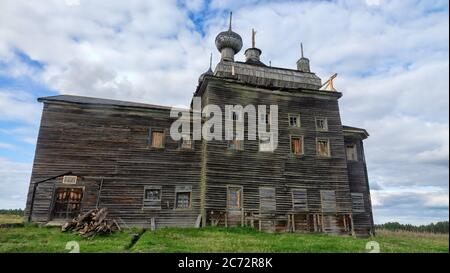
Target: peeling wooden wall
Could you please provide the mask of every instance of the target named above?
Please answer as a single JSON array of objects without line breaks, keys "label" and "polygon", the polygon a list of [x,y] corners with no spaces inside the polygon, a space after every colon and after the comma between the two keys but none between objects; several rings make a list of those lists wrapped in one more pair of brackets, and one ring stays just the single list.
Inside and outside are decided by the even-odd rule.
[{"label": "peeling wooden wall", "polygon": [[[100,185],[103,182],[99,205],[108,208],[111,217],[120,218],[118,222],[125,225],[148,226],[152,217],[156,217],[156,226],[193,226],[200,211],[200,170],[201,142],[195,142],[193,150],[180,150],[177,143],[167,135],[165,149],[154,149],[148,147],[148,136],[149,128],[161,128],[168,131],[171,123],[168,110],[146,109],[136,109],[108,106],[94,106],[60,102],[56,103],[45,103],[37,145],[31,183],[69,171],[84,178],[78,181],[77,186],[86,187],[81,210],[86,211],[96,206]],[[33,210],[32,221],[45,222],[49,220],[52,196],[55,186],[61,185],[61,179],[40,184],[37,189]],[[144,187],[150,185],[162,186],[161,210],[145,209],[143,205]],[[192,209],[174,209],[175,186],[192,186]],[[31,186],[26,213],[29,214]]]}]

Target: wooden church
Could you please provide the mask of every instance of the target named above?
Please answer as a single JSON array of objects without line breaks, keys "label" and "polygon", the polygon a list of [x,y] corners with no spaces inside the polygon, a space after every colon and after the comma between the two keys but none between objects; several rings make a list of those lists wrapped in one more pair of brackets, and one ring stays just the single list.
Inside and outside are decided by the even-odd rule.
[{"label": "wooden church", "polygon": [[275,150],[267,149],[267,139],[245,140],[193,140],[187,137],[177,141],[170,136],[169,129],[175,118],[170,117],[171,108],[150,104],[66,95],[38,98],[44,104],[25,213],[27,221],[42,223],[65,221],[94,208],[107,208],[111,217],[124,227],[136,226],[154,228],[173,226],[182,227],[225,226],[250,226],[260,230],[272,232],[320,232],[344,235],[368,236],[374,230],[371,202],[363,143],[369,134],[363,129],[342,125],[338,102],[342,94],[334,89],[331,79],[324,84],[310,69],[309,60],[302,55],[297,62],[297,69],[279,68],[264,64],[260,59],[261,51],[254,44],[245,51],[246,62],[235,61],[234,56],[242,49],[242,38],[231,30],[231,19],[229,29],[218,34],[215,43],[222,56],[214,70],[210,69],[200,76],[194,96],[200,97],[203,104],[228,105],[278,105],[278,144]]}]

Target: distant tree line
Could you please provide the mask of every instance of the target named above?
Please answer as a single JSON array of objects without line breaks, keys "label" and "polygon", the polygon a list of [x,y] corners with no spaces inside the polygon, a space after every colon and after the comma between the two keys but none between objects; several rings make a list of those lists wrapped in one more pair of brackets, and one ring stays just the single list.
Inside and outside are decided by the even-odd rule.
[{"label": "distant tree line", "polygon": [[449,233],[449,222],[447,221],[443,221],[441,222],[433,223],[426,225],[421,225],[417,226],[409,224],[401,224],[397,222],[390,222],[383,224],[374,226],[379,229],[384,229],[394,231],[405,231],[420,232],[441,233]]},{"label": "distant tree line", "polygon": [[16,215],[23,216],[24,214],[24,210],[22,209],[0,209],[0,214]]}]

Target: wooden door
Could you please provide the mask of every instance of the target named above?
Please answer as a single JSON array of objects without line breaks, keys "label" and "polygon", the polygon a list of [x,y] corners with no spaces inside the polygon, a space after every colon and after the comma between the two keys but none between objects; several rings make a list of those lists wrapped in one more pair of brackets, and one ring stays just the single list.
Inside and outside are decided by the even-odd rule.
[{"label": "wooden door", "polygon": [[276,222],[274,218],[276,210],[276,192],[275,188],[271,187],[259,187],[260,203],[260,230],[271,232],[275,231]]},{"label": "wooden door", "polygon": [[70,219],[76,217],[80,213],[81,203],[83,195],[83,188],[74,188],[62,187],[56,189],[55,193],[52,218],[55,219]]},{"label": "wooden door", "polygon": [[242,223],[242,203],[243,205],[242,198],[243,194],[242,193],[242,187],[238,186],[231,186],[227,187],[227,214],[226,225],[231,227],[240,226]]}]

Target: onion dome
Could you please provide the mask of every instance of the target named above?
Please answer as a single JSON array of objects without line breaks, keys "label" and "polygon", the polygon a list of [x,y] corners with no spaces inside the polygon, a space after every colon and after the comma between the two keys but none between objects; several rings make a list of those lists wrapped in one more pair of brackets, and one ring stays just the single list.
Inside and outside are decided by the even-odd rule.
[{"label": "onion dome", "polygon": [[212,70],[212,54],[211,52],[210,59],[210,65],[208,70],[200,75],[199,80],[198,79],[199,84],[204,80],[205,76],[210,75],[210,76],[214,75],[214,74]]},{"label": "onion dome", "polygon": [[230,13],[230,19],[229,30],[221,32],[216,36],[215,43],[217,48],[221,54],[221,60],[234,61],[234,55],[238,53],[241,49],[243,45],[242,39],[240,35],[232,31],[231,27],[232,17],[232,13]]}]

